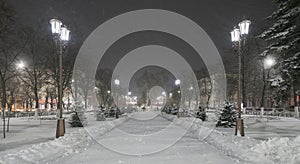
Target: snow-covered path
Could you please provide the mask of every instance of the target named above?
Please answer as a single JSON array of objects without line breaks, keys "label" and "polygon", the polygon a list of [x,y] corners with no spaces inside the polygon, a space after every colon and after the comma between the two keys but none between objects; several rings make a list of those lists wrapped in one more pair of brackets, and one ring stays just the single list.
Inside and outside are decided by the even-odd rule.
[{"label": "snow-covered path", "polygon": [[116,128],[109,132],[99,138],[95,138],[94,143],[87,147],[79,153],[64,157],[62,157],[49,163],[128,163],[168,163],[172,164],[179,163],[236,163],[232,159],[225,155],[220,151],[203,141],[200,141],[187,135],[182,136],[180,135],[185,134],[186,130],[178,126],[174,125],[169,121],[159,116],[148,119],[155,115],[150,112],[140,112]]}]

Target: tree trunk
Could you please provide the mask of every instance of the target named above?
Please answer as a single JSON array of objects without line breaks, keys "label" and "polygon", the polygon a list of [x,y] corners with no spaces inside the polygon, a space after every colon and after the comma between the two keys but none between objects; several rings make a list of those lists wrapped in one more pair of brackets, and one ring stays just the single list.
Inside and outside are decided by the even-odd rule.
[{"label": "tree trunk", "polygon": [[33,104],[32,106],[33,102],[31,96],[29,100],[30,111],[32,111],[32,108]]},{"label": "tree trunk", "polygon": [[200,106],[199,105],[199,101],[198,96],[200,96],[196,94],[195,98],[196,102],[196,107]]},{"label": "tree trunk", "polygon": [[87,104],[88,106],[87,102],[88,104],[87,100],[87,96],[85,96],[84,101],[85,105],[85,109],[87,109]]},{"label": "tree trunk", "polygon": [[6,96],[6,83],[2,77],[1,81],[2,91],[2,100],[1,104],[2,108],[2,112],[3,126],[3,138],[6,138],[5,127],[5,115],[6,101],[7,101]]},{"label": "tree trunk", "polygon": [[60,97],[60,93],[58,91],[57,104],[57,110],[60,109],[61,105],[59,104],[61,103],[59,97]]},{"label": "tree trunk", "polygon": [[7,130],[6,128],[7,132],[9,132],[9,126],[10,118],[10,114],[12,110],[12,104],[9,104],[9,109],[7,119]]},{"label": "tree trunk", "polygon": [[38,89],[36,85],[38,84],[35,84],[34,90],[35,100],[36,104],[35,102],[35,108],[36,110],[39,109],[39,103],[38,90]]},{"label": "tree trunk", "polygon": [[261,98],[261,102],[260,106],[263,107],[264,105],[264,99],[265,93],[266,83],[265,70],[263,67],[263,85]]},{"label": "tree trunk", "polygon": [[49,95],[48,89],[46,92],[45,103],[45,109],[48,109],[48,105]]},{"label": "tree trunk", "polygon": [[53,108],[53,94],[51,94],[50,97],[50,107],[52,111]]},{"label": "tree trunk", "polygon": [[295,83],[292,79],[291,82],[292,88],[293,98],[293,102],[295,108],[297,105],[297,100],[296,87]]}]

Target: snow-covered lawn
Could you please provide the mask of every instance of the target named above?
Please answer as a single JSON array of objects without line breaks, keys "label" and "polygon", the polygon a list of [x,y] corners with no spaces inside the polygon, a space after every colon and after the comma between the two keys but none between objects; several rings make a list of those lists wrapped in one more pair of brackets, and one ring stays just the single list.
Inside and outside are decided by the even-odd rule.
[{"label": "snow-covered lawn", "polygon": [[[290,137],[294,138],[295,137],[300,136],[300,120],[295,118],[289,117],[270,117],[272,116],[267,117],[265,116],[262,118],[259,116],[248,115],[244,115],[245,133],[246,136],[250,136],[252,138],[265,140],[269,138],[278,137]],[[219,131],[230,134],[234,134],[234,128],[215,128]]]},{"label": "snow-covered lawn", "polygon": [[0,128],[0,136],[1,134],[0,141],[0,152],[3,151],[14,148],[19,148],[22,146],[29,146],[27,145],[43,142],[49,141],[54,139],[55,135],[56,124],[56,120],[38,120],[33,117],[29,118],[25,117],[21,118],[11,118],[10,121],[9,132],[6,133],[6,137],[7,138],[3,139],[2,134],[3,131],[2,126],[2,121],[1,119]]},{"label": "snow-covered lawn", "polygon": [[[92,143],[92,139],[86,131],[87,128],[91,131],[96,130],[97,135],[102,135],[109,131],[119,124],[126,120],[128,118],[122,118],[117,120],[113,119],[110,119],[107,121],[102,122],[94,121],[95,119],[92,113],[88,113],[87,117],[90,121],[90,126],[83,128],[70,128],[70,127],[66,120],[66,132],[65,136],[57,139],[55,137],[56,124],[56,120],[37,120],[33,118],[30,119],[26,118],[19,118],[11,119],[11,132],[7,133],[8,134],[6,139],[1,139],[1,149],[4,148],[0,152],[0,163],[44,163],[52,160],[58,157],[67,156],[73,153],[77,153],[83,150],[87,146]],[[68,114],[66,117],[69,118]]]}]

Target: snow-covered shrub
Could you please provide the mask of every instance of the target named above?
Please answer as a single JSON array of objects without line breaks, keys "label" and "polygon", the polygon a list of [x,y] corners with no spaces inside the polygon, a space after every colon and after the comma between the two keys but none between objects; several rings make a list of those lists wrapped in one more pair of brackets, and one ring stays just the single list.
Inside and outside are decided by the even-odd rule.
[{"label": "snow-covered shrub", "polygon": [[69,123],[71,126],[72,127],[82,127],[87,124],[86,118],[84,114],[84,105],[80,102],[76,102],[75,105],[75,111],[72,113]]}]

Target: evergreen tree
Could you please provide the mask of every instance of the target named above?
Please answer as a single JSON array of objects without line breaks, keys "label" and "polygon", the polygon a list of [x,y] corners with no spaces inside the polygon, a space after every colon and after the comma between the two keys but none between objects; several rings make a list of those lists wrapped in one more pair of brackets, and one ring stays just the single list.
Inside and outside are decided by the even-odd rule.
[{"label": "evergreen tree", "polygon": [[96,121],[105,121],[106,120],[105,117],[104,113],[105,109],[102,105],[96,112]]},{"label": "evergreen tree", "polygon": [[87,124],[86,119],[86,118],[84,114],[84,105],[80,102],[76,102],[75,105],[75,111],[72,113],[69,123],[71,126],[72,127],[82,127]]},{"label": "evergreen tree", "polygon": [[272,22],[272,24],[267,30],[262,33],[259,37],[265,40],[268,44],[263,53],[261,53],[265,56],[270,55],[274,55],[278,61],[277,68],[280,72],[282,80],[274,86],[278,88],[274,88],[279,96],[283,97],[283,95],[289,93],[291,90],[295,93],[298,88],[299,90],[300,76],[300,30],[299,26],[300,22],[300,0],[275,0],[278,5],[278,9],[270,16],[266,19]]},{"label": "evergreen tree", "polygon": [[235,109],[232,104],[226,103],[224,107],[221,112],[220,112],[218,121],[216,125],[216,127],[222,126],[223,127],[230,127],[235,126],[236,121],[236,117],[237,113]]},{"label": "evergreen tree", "polygon": [[196,118],[198,118],[202,120],[203,121],[205,121],[207,116],[205,111],[200,105],[199,108],[197,112],[196,113]]}]

